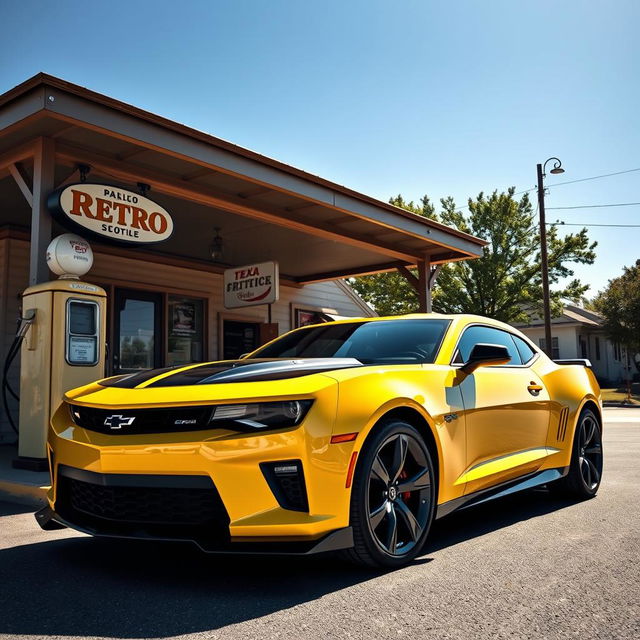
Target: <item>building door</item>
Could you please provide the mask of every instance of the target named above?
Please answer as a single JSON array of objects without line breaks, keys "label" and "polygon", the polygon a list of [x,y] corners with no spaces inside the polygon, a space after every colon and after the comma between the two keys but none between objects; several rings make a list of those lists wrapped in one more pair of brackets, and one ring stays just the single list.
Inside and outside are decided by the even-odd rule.
[{"label": "building door", "polygon": [[260,344],[260,331],[261,323],[244,322],[232,320],[223,320],[223,359],[237,359],[242,355],[250,352],[256,349]]},{"label": "building door", "polygon": [[129,373],[162,366],[161,356],[162,352],[162,294],[116,288],[114,292],[114,325],[113,370],[114,374]]}]

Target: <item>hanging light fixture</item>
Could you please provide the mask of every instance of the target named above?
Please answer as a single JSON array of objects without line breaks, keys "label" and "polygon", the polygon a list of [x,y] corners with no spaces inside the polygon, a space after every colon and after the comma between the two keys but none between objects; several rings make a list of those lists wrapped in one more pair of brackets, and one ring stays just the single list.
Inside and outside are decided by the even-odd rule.
[{"label": "hanging light fixture", "polygon": [[215,235],[210,245],[210,255],[213,261],[218,261],[221,259],[223,251],[223,240],[220,234],[220,227],[214,227]]}]

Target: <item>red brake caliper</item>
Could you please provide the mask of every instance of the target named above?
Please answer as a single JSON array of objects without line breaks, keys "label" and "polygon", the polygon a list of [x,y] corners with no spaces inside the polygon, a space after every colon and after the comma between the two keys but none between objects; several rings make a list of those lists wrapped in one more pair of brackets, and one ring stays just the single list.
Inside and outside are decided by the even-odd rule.
[{"label": "red brake caliper", "polygon": [[[404,501],[406,501],[410,498],[411,492],[407,491],[400,494],[401,495]],[[404,468],[400,474],[400,479],[406,479],[408,476]]]}]

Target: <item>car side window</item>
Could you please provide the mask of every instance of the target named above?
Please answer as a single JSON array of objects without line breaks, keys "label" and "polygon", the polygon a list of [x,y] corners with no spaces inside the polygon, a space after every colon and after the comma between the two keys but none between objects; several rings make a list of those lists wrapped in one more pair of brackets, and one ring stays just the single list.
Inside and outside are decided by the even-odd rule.
[{"label": "car side window", "polygon": [[512,337],[515,343],[521,358],[523,364],[527,364],[532,360],[536,353],[532,347],[524,340],[518,336],[512,335]]},{"label": "car side window", "polygon": [[453,362],[456,364],[464,364],[469,358],[471,351],[476,344],[481,343],[494,344],[506,347],[511,358],[508,365],[518,365],[522,364],[522,359],[513,339],[509,333],[496,328],[479,325],[474,325],[464,330],[460,340],[458,346]]}]

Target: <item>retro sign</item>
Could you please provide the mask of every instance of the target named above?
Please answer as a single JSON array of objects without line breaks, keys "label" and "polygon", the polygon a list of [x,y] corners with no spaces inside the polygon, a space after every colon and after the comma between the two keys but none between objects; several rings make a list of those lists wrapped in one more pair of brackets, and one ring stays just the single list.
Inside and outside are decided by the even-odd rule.
[{"label": "retro sign", "polygon": [[228,309],[273,303],[277,301],[279,296],[279,274],[277,262],[272,261],[227,269],[224,273],[224,306]]},{"label": "retro sign", "polygon": [[157,203],[138,193],[110,185],[85,183],[69,185],[51,194],[48,199],[48,209],[64,224],[73,226],[77,230],[119,243],[132,244],[152,244],[167,240],[173,232],[173,220],[167,211]]}]

